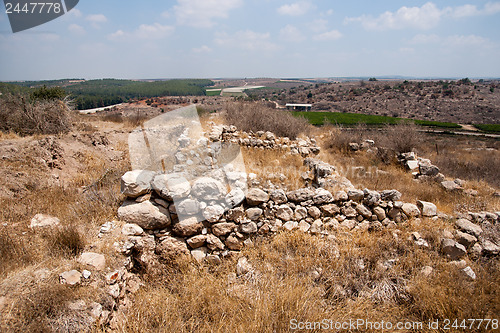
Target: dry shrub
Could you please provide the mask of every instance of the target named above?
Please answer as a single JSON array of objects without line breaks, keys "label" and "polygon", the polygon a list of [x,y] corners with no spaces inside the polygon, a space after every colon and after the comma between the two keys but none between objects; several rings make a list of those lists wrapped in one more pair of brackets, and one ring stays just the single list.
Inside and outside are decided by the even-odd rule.
[{"label": "dry shrub", "polygon": [[494,151],[465,151],[446,151],[432,157],[432,162],[439,167],[441,172],[451,177],[477,181],[485,181],[494,186],[500,189],[500,177],[498,177],[498,172],[500,169],[500,152],[496,150]]},{"label": "dry shrub", "polygon": [[386,147],[398,153],[403,153],[412,151],[416,147],[422,142],[422,136],[418,130],[418,125],[411,122],[402,122],[395,125],[386,125],[380,134],[380,137],[376,141],[378,146]]},{"label": "dry shrub", "polygon": [[1,276],[22,265],[30,263],[32,260],[26,243],[24,239],[13,235],[4,227],[0,231],[0,276]]},{"label": "dry shrub", "polygon": [[2,331],[7,332],[55,332],[57,329],[54,324],[68,310],[66,305],[68,300],[71,299],[72,292],[70,288],[55,281],[33,286],[31,290],[15,299],[15,303],[8,316],[7,316],[0,321]]},{"label": "dry shrub", "polygon": [[70,110],[64,102],[58,100],[44,101],[29,101],[22,97],[17,97],[10,95],[0,99],[0,130],[4,132],[13,132],[23,136],[37,134],[55,134],[68,132],[71,128],[71,119]]},{"label": "dry shrub", "polygon": [[225,118],[228,124],[234,125],[240,130],[249,132],[266,131],[270,131],[279,136],[288,137],[295,140],[301,133],[305,133],[310,129],[310,125],[306,119],[295,117],[290,113],[286,111],[269,107],[259,103],[229,103],[225,105]]},{"label": "dry shrub", "polygon": [[241,150],[245,163],[246,173],[256,173],[258,181],[265,185],[269,180],[274,184],[279,186],[284,189],[292,190],[300,188],[304,186],[304,182],[301,177],[302,173],[308,171],[308,168],[304,166],[303,158],[298,155],[285,155],[285,151],[275,150],[263,150],[255,148],[242,148]]},{"label": "dry shrub", "polygon": [[85,246],[85,241],[84,237],[77,228],[73,225],[69,225],[46,234],[46,238],[49,248],[51,248],[53,253],[63,256],[75,256],[82,252]]}]

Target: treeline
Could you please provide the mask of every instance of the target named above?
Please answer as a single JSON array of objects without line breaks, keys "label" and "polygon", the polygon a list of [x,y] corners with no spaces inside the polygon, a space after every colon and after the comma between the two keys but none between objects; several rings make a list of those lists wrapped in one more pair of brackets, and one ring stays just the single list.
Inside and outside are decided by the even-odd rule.
[{"label": "treeline", "polygon": [[23,92],[24,87],[48,86],[47,87],[61,86],[74,102],[75,108],[80,110],[96,108],[126,102],[132,99],[139,99],[163,96],[200,96],[205,95],[205,87],[213,84],[212,80],[202,79],[180,79],[150,82],[112,79],[103,79],[99,80],[91,80],[68,85],[69,80],[65,80],[20,82],[15,82],[11,84],[2,84],[0,87],[0,93],[4,88],[6,92],[16,93],[10,91],[17,89]]}]

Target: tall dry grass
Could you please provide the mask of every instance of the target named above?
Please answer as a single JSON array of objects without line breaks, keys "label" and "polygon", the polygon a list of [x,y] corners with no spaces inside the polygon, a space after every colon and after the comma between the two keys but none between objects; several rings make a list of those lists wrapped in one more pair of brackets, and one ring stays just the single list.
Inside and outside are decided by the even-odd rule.
[{"label": "tall dry grass", "polygon": [[270,131],[279,136],[288,137],[292,139],[297,138],[300,134],[305,133],[311,130],[311,126],[306,119],[295,117],[290,113],[286,111],[272,108],[259,102],[251,103],[245,103],[234,102],[225,104],[224,111],[224,116],[227,123],[231,125],[235,125],[238,129],[249,132],[266,131]]},{"label": "tall dry grass", "polygon": [[71,129],[72,123],[70,108],[63,102],[58,100],[49,100],[51,101],[41,100],[30,101],[25,97],[21,96],[7,95],[0,99],[0,131],[8,133],[13,132],[22,136],[38,134],[51,134],[66,133]]},{"label": "tall dry grass", "polygon": [[[236,259],[225,261],[219,266],[208,269],[198,269],[184,263],[179,269],[168,270],[162,279],[158,277],[134,297],[135,306],[125,312],[126,320],[120,330],[127,332],[153,331],[158,332],[281,332],[291,331],[291,320],[315,322],[327,319],[337,322],[361,319],[374,322],[389,321],[393,323],[411,321],[427,322],[432,319],[463,318],[474,314],[489,318],[497,313],[499,304],[495,301],[500,290],[499,274],[492,269],[482,269],[479,265],[471,264],[478,273],[478,282],[470,282],[460,276],[456,268],[446,264],[435,249],[419,249],[405,239],[411,230],[404,230],[398,239],[390,232],[371,233],[336,234],[337,241],[324,239],[299,232],[284,232],[271,239],[260,239],[254,248],[244,250],[242,254],[247,257],[254,269],[251,273],[236,277],[235,270]],[[428,278],[419,273],[424,265],[432,265],[437,271]]]}]

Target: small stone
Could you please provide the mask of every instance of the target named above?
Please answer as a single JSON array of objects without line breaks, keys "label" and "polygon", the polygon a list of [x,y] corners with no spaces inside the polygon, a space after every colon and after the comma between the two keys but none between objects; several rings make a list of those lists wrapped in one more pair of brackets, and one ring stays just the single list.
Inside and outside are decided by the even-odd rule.
[{"label": "small stone", "polygon": [[278,207],[276,213],[276,217],[284,221],[289,221],[293,219],[293,215],[294,213],[292,209],[287,205],[282,205]]},{"label": "small stone", "polygon": [[475,273],[470,266],[468,266],[461,270],[463,271],[464,276],[471,280],[475,280],[476,279],[476,275]]},{"label": "small stone", "polygon": [[307,209],[308,214],[314,219],[317,219],[321,217],[321,210],[315,206],[312,206]]},{"label": "small stone", "polygon": [[308,232],[311,226],[310,224],[304,221],[301,221],[298,225],[299,230],[300,230],[305,233],[306,232]]},{"label": "small stone", "polygon": [[268,201],[269,199],[269,195],[265,192],[262,190],[258,188],[253,188],[249,190],[248,190],[246,198],[247,203],[252,206],[256,206]]},{"label": "small stone", "polygon": [[482,228],[479,226],[465,219],[458,219],[455,223],[456,226],[464,232],[471,234],[477,237],[479,237],[483,232]]},{"label": "small stone", "polygon": [[376,206],[378,205],[381,198],[381,196],[379,192],[366,189],[364,189],[363,194],[364,192],[364,197],[363,202],[365,205],[372,206]]},{"label": "small stone", "polygon": [[283,228],[289,231],[291,231],[298,227],[298,222],[294,221],[289,221],[284,224],[283,223]]},{"label": "small stone", "polygon": [[307,188],[304,188],[289,192],[287,194],[288,199],[296,203],[303,202],[313,199],[315,192],[312,190]]},{"label": "small stone", "polygon": [[247,258],[245,257],[243,257],[239,259],[236,266],[236,272],[237,276],[245,275],[246,274],[253,271],[253,266],[249,263]]},{"label": "small stone", "polygon": [[385,210],[381,207],[374,207],[373,210],[373,212],[376,216],[379,221],[383,221],[386,217],[386,215]]},{"label": "small stone", "polygon": [[143,234],[144,232],[144,231],[140,226],[136,224],[132,224],[128,223],[129,224],[125,224],[122,229],[122,234],[126,235],[127,236],[139,236]]},{"label": "small stone", "polygon": [[338,191],[333,194],[333,199],[335,202],[342,201],[347,201],[349,198],[346,192],[344,191]]},{"label": "small stone", "polygon": [[81,273],[75,270],[71,270],[71,271],[64,272],[59,275],[60,279],[60,283],[63,284],[74,285],[79,284],[82,276]]},{"label": "small stone", "polygon": [[246,212],[247,218],[253,221],[254,221],[258,220],[262,215],[263,214],[263,210],[259,208],[249,208]]},{"label": "small stone", "polygon": [[456,240],[461,244],[467,248],[471,247],[473,245],[477,242],[477,238],[474,236],[457,230],[455,233]]},{"label": "small stone", "polygon": [[254,222],[250,222],[248,223],[244,223],[240,225],[239,230],[241,233],[246,234],[250,234],[257,233],[258,229],[257,224]]},{"label": "small stone", "polygon": [[212,225],[212,233],[217,236],[220,237],[220,236],[224,236],[230,233],[234,230],[236,229],[236,224],[232,223],[219,223]]},{"label": "small stone", "polygon": [[120,295],[120,286],[117,284],[113,284],[115,285],[111,285],[108,289],[108,294],[114,298],[117,299]]},{"label": "small stone", "polygon": [[125,173],[121,178],[121,192],[125,195],[129,197],[134,198],[144,194],[151,190],[151,183],[155,175],[155,173],[151,171],[143,170],[133,170]]},{"label": "small stone", "polygon": [[360,190],[351,190],[347,193],[349,200],[360,202],[359,201],[363,200],[364,196],[364,192]]},{"label": "small stone", "polygon": [[444,181],[440,183],[442,184],[441,185],[445,190],[450,191],[457,191],[462,190],[462,187],[453,181]]},{"label": "small stone", "polygon": [[393,202],[397,201],[401,199],[402,195],[399,191],[395,190],[385,190],[381,192],[381,200],[387,201],[391,201]]},{"label": "small stone", "polygon": [[56,217],[51,216],[43,214],[37,214],[31,219],[30,228],[34,229],[37,228],[45,228],[58,226],[60,224],[60,220]]},{"label": "small stone", "polygon": [[87,253],[82,253],[78,260],[78,262],[82,264],[91,266],[98,270],[103,270],[106,266],[106,262],[105,257],[104,255],[91,252],[85,252]]},{"label": "small stone", "polygon": [[119,218],[127,223],[136,224],[140,226],[141,228],[150,230],[163,229],[171,224],[170,212],[164,207],[153,205],[152,201],[147,201],[139,203],[129,200],[124,202],[118,210],[118,214]]},{"label": "small stone", "polygon": [[420,211],[416,205],[408,203],[404,203],[401,209],[406,216],[410,218],[413,217],[417,217],[420,215]]},{"label": "small stone", "polygon": [[434,269],[430,266],[424,266],[421,270],[421,274],[426,277],[428,277],[433,273]]},{"label": "small stone", "polygon": [[87,270],[83,270],[82,275],[84,279],[89,279],[92,273],[91,272]]},{"label": "small stone", "polygon": [[433,203],[422,201],[417,201],[417,205],[420,210],[421,211],[423,216],[428,217],[432,217],[437,215],[437,207]]},{"label": "small stone", "polygon": [[335,204],[328,204],[320,207],[321,211],[327,216],[333,216],[336,214],[340,213],[341,209]]},{"label": "small stone", "polygon": [[229,236],[226,240],[225,244],[230,250],[239,251],[243,248],[243,244],[239,239],[234,236]]},{"label": "small stone", "polygon": [[287,202],[288,200],[288,199],[285,192],[283,190],[279,189],[277,190],[275,190],[270,193],[270,199],[276,203],[277,204],[283,204]]},{"label": "small stone", "polygon": [[207,256],[208,251],[209,251],[207,247],[200,247],[191,251],[191,254],[194,259],[199,263],[201,264]]},{"label": "small stone", "polygon": [[195,235],[201,233],[203,226],[202,222],[198,221],[199,220],[195,217],[189,217],[191,218],[186,218],[181,220],[173,226],[172,231],[175,234],[181,237],[187,237]]},{"label": "small stone", "polygon": [[463,257],[467,254],[467,252],[464,246],[455,241],[451,239],[443,239],[442,242],[442,249],[443,253],[453,260],[459,259]]},{"label": "small stone", "polygon": [[299,221],[306,218],[308,213],[307,214],[307,209],[301,206],[299,206],[295,209],[294,216],[297,221]]},{"label": "small stone", "polygon": [[214,206],[209,206],[204,209],[203,214],[204,218],[210,223],[214,223],[218,222],[223,215],[224,213],[224,209],[222,206],[218,205],[212,205]]},{"label": "small stone", "polygon": [[200,247],[204,245],[206,241],[206,235],[197,235],[190,238],[186,241],[189,246],[193,249],[199,248]]}]

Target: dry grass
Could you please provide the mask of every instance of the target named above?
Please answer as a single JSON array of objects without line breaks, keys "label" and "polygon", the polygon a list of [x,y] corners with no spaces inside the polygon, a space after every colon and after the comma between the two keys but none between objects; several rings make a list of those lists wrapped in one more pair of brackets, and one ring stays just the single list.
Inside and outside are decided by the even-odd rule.
[{"label": "dry grass", "polygon": [[71,116],[69,108],[64,102],[56,100],[52,101],[28,101],[26,97],[9,95],[0,99],[0,131],[8,133],[13,132],[23,136],[37,134],[50,134],[67,133],[71,128]]},{"label": "dry grass", "polygon": [[240,130],[249,132],[266,131],[270,131],[279,136],[288,137],[292,139],[296,138],[301,134],[310,131],[311,127],[306,119],[294,117],[290,112],[272,108],[264,104],[255,102],[257,103],[227,103],[225,106],[224,116],[228,124],[234,125]]},{"label": "dry grass", "polygon": [[[419,321],[425,322],[435,318],[465,318],[475,313],[485,317],[493,317],[498,311],[497,297],[500,290],[499,275],[493,268],[483,269],[479,265],[471,264],[479,274],[478,282],[472,283],[459,276],[457,270],[445,263],[434,249],[418,249],[405,239],[410,230],[404,230],[399,238],[395,238],[390,231],[373,234],[362,232],[350,235],[339,233],[336,241],[323,239],[298,232],[284,232],[271,239],[261,239],[255,248],[246,250],[242,253],[254,267],[254,272],[238,277],[234,275],[236,258],[217,267],[199,270],[183,263],[179,270],[170,269],[162,279],[157,279],[135,297],[135,306],[126,313],[126,321],[121,329],[126,332],[152,331],[157,332],[289,332],[291,319],[314,322],[329,319],[340,322],[361,319],[378,322]],[[432,265],[437,272],[428,279],[419,273],[424,265]]]},{"label": "dry grass", "polygon": [[303,158],[298,155],[285,155],[285,151],[251,148],[243,147],[242,152],[247,173],[255,173],[259,181],[262,185],[266,185],[269,181],[273,184],[281,187],[285,189],[292,190],[300,188],[304,186],[304,182],[301,177],[302,173],[308,171],[308,168],[303,165]]}]

